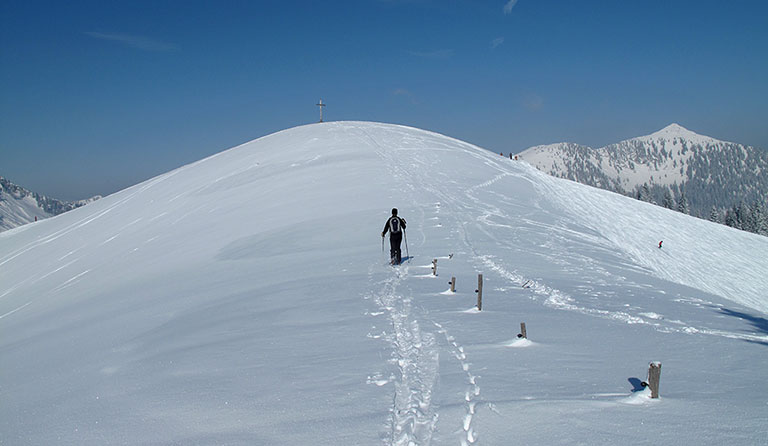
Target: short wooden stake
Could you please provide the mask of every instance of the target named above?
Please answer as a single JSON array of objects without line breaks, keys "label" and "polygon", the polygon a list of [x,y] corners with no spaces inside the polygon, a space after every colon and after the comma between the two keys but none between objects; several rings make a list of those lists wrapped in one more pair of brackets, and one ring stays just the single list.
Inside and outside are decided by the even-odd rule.
[{"label": "short wooden stake", "polygon": [[527,333],[526,326],[525,322],[521,322],[520,327],[521,327],[520,338],[527,339]]},{"label": "short wooden stake", "polygon": [[454,277],[452,277],[450,283],[449,281],[450,286],[450,290],[451,292],[455,292],[455,288],[456,278]]},{"label": "short wooden stake", "polygon": [[432,268],[433,276],[436,276],[437,266],[437,259],[433,259],[432,264],[433,264]]},{"label": "short wooden stake", "polygon": [[651,389],[651,398],[659,398],[659,388],[661,368],[661,362],[651,362],[649,366],[648,377],[648,385]]},{"label": "short wooden stake", "polygon": [[482,311],[482,296],[483,280],[483,276],[482,274],[478,274],[478,288],[476,289],[477,297],[477,305],[478,311]]}]

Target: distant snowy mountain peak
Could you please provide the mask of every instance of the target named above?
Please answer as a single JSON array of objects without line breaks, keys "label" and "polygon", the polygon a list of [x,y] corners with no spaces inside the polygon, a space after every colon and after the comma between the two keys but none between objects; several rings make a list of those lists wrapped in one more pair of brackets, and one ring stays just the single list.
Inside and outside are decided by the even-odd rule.
[{"label": "distant snowy mountain peak", "polygon": [[668,138],[681,137],[690,137],[701,136],[695,133],[676,123],[673,123],[660,130],[649,135],[651,137],[657,137],[655,138],[664,137]]},{"label": "distant snowy mountain peak", "polygon": [[705,146],[722,142],[711,137],[697,134],[676,123],[672,123],[664,128],[649,135],[633,138],[629,141],[657,142],[664,141],[670,141],[674,146],[677,142],[684,143],[691,145],[700,145]]},{"label": "distant snowy mountain peak", "polygon": [[563,143],[532,147],[520,153],[518,157],[548,174],[639,198],[660,204],[664,201],[668,207],[674,202],[693,215],[708,217],[713,209],[720,213],[739,202],[764,203],[768,194],[768,176],[763,174],[768,168],[768,152],[739,144],[719,140],[693,132],[674,122],[653,134],[633,138],[599,148],[595,148],[571,143]]},{"label": "distant snowy mountain peak", "polygon": [[680,133],[687,132],[694,133],[692,132],[680,125],[676,123],[673,123],[660,130],[660,132],[673,132]]}]

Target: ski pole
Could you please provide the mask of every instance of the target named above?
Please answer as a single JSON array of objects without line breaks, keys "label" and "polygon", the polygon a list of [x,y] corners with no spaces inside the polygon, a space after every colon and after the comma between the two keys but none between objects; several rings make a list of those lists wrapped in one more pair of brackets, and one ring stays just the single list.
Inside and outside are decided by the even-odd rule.
[{"label": "ski pole", "polygon": [[407,234],[404,228],[403,231],[404,237],[406,249],[406,256],[408,259],[409,262],[410,260],[410,258],[408,250],[407,238]]}]

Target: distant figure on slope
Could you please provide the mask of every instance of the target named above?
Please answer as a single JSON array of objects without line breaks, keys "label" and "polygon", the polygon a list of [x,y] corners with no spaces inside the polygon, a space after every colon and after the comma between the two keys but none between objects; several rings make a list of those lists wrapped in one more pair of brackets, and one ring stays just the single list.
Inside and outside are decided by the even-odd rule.
[{"label": "distant figure on slope", "polygon": [[400,247],[404,231],[406,227],[406,221],[398,216],[398,210],[393,207],[391,217],[386,221],[382,235],[382,239],[388,231],[390,234],[390,243],[391,247],[390,252],[391,259],[390,263],[396,265],[401,263],[401,251]]},{"label": "distant figure on slope", "polygon": [[662,245],[663,241],[660,241],[658,247],[660,250],[662,247]]}]

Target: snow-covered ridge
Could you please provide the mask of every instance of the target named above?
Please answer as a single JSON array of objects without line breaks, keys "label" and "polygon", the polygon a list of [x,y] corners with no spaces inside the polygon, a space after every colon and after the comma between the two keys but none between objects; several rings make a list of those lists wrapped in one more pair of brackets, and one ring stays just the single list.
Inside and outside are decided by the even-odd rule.
[{"label": "snow-covered ridge", "polygon": [[742,202],[751,203],[764,201],[764,197],[768,196],[768,177],[762,174],[768,169],[768,152],[734,143],[722,141],[695,133],[677,124],[672,124],[647,136],[637,137],[596,149],[572,143],[563,143],[533,147],[522,152],[517,156],[548,174],[636,197],[644,187],[650,189],[656,203],[661,203],[661,196],[668,193],[677,200],[683,200],[683,194],[692,214],[708,217],[712,208],[721,210]]},{"label": "snow-covered ridge", "polygon": [[611,182],[615,187],[624,190],[630,190],[643,184],[650,183],[667,185],[684,183],[687,179],[686,166],[695,154],[693,147],[698,146],[705,150],[711,150],[712,146],[725,143],[710,137],[697,134],[675,123],[649,135],[637,137],[596,149],[587,146],[571,143],[562,143],[534,146],[517,155],[541,170],[551,174],[583,182],[584,173],[578,171],[584,169],[595,169],[595,173],[607,176],[602,182]]},{"label": "snow-covered ridge", "polygon": [[[607,192],[551,177],[531,167],[453,138],[408,127],[366,122],[334,122],[298,127],[269,135],[159,176],[81,208],[0,235],[0,444],[282,444],[297,445],[382,444],[390,446],[506,444],[512,437],[522,444],[642,444],[661,436],[673,443],[754,445],[768,436],[768,407],[757,389],[764,384],[768,279],[768,240]],[[407,263],[390,268],[380,231],[393,206],[407,221]],[[662,399],[649,400],[639,387],[650,361],[663,362]],[[483,311],[475,310],[477,275],[484,274]],[[722,365],[710,358],[727,356],[735,365],[722,380]],[[519,322],[527,322],[529,340],[517,340]],[[456,292],[446,293],[450,277],[457,277]],[[438,276],[431,274],[432,259],[438,259]]]}]

